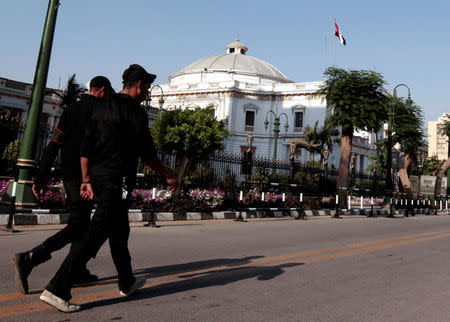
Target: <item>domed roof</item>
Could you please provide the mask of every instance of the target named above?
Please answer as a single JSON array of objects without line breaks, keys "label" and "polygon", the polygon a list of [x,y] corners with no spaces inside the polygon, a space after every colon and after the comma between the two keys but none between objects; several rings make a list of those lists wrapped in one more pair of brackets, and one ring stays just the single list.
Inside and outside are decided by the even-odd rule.
[{"label": "domed roof", "polygon": [[239,74],[250,75],[277,81],[283,83],[288,83],[292,82],[282,73],[272,65],[259,59],[246,55],[248,48],[240,42],[237,37],[236,41],[226,46],[227,53],[212,56],[201,59],[187,66],[178,73],[171,76],[171,78],[184,74],[203,72],[233,72]]}]

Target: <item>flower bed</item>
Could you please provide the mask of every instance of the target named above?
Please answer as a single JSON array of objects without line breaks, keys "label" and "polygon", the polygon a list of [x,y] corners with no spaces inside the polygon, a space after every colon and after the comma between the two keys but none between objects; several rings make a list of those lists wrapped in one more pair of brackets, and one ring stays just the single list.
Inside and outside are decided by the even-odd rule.
[{"label": "flower bed", "polygon": [[[361,204],[361,198],[359,197],[352,196],[351,199],[351,207],[358,208],[359,208]],[[384,204],[385,200],[386,199],[382,198],[376,197],[377,198],[373,198],[373,205],[376,206],[380,206]],[[370,198],[364,198],[363,196],[363,207],[371,207],[372,203],[372,199]]]},{"label": "flower bed", "polygon": [[51,180],[47,186],[44,190],[43,194],[38,200],[40,208],[57,209],[63,209],[66,203],[65,192],[64,187],[62,181]]},{"label": "flower bed", "polygon": [[[210,189],[191,189],[185,192],[172,192],[166,189],[135,189],[132,193],[132,201],[131,208],[136,209],[151,209],[156,212],[168,212],[183,213],[195,211],[213,211],[236,210],[240,208],[301,208],[315,210],[320,209],[335,208],[335,197],[305,197],[301,203],[298,195],[294,195],[290,193],[286,193],[283,202],[283,194],[279,193],[265,192],[263,198],[263,193],[255,189],[243,193],[241,201],[239,194],[227,192],[218,187]],[[60,209],[65,207],[65,194],[63,185],[61,181],[52,180],[45,190],[39,201],[40,208]],[[0,199],[8,188],[8,181],[2,180],[0,183]],[[360,208],[360,197],[352,197],[350,205],[354,208]],[[384,198],[374,198],[374,206],[380,206],[385,202]],[[363,207],[371,207],[371,198],[363,198]]]},{"label": "flower bed", "polygon": [[0,199],[4,197],[3,196],[5,193],[8,187],[8,181],[6,180],[0,180]]}]

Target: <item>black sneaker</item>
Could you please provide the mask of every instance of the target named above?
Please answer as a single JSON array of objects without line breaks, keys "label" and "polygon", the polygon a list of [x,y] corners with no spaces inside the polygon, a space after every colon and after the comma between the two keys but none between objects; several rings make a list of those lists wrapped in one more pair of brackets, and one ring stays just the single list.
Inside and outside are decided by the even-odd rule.
[{"label": "black sneaker", "polygon": [[75,277],[74,280],[74,284],[83,284],[92,283],[98,281],[98,276],[90,273],[90,271],[86,269],[80,275]]},{"label": "black sneaker", "polygon": [[29,288],[27,279],[33,268],[29,254],[29,252],[24,252],[16,254],[12,257],[12,262],[14,266],[15,270],[15,276],[16,284],[21,292],[24,294],[28,294]]}]

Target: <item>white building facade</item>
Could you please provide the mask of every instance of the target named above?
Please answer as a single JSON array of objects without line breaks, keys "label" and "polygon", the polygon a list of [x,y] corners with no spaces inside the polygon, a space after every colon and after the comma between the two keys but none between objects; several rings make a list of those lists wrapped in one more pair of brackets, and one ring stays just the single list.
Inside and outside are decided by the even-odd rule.
[{"label": "white building facade", "polygon": [[[322,83],[321,81],[296,83],[290,80],[281,72],[269,63],[247,55],[248,48],[238,40],[226,46],[226,53],[212,56],[201,59],[169,77],[169,83],[160,85],[165,99],[163,109],[205,107],[212,104],[216,110],[215,117],[225,122],[232,135],[225,140],[225,151],[233,153],[242,153],[247,147],[247,135],[251,131],[254,137],[253,145],[255,156],[272,158],[274,151],[274,116],[280,117],[279,135],[276,154],[278,160],[287,160],[290,155],[289,144],[304,137],[304,131],[307,125],[313,127],[316,121],[323,126],[327,113],[326,99],[315,94]],[[355,136],[353,152],[355,156],[355,168],[357,172],[364,172],[369,164],[368,156],[376,152],[368,137]],[[335,146],[328,159],[328,165],[338,167],[340,155],[339,146]],[[308,152],[296,150],[295,161],[307,162],[309,156]],[[157,102],[162,92],[157,88],[152,94],[152,102]],[[268,130],[265,127],[266,118],[269,122]],[[286,122],[288,127],[285,132]]]},{"label": "white building facade", "polygon": [[[31,96],[32,88],[32,84],[17,81],[0,77],[0,117],[16,118],[17,121],[24,124],[27,117]],[[62,111],[59,105],[60,101],[59,97],[52,93],[48,93],[44,98],[41,116],[41,122],[45,124],[50,128],[52,128],[57,124],[60,115]],[[47,88],[46,91],[48,92],[57,90]]]},{"label": "white building facade", "polygon": [[449,153],[448,149],[449,149],[448,137],[440,133],[440,129],[445,122],[449,120],[448,116],[444,113],[443,115],[439,117],[437,121],[428,121],[428,156],[430,157],[436,155],[439,160],[447,160]]}]

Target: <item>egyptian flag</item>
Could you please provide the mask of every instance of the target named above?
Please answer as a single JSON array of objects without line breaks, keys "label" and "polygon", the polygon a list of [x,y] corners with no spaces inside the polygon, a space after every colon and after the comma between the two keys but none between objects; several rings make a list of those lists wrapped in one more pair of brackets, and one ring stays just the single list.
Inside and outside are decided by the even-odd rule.
[{"label": "egyptian flag", "polygon": [[335,36],[337,36],[339,40],[339,42],[345,46],[346,45],[346,41],[344,37],[342,35],[339,30],[339,28],[335,20]]}]

